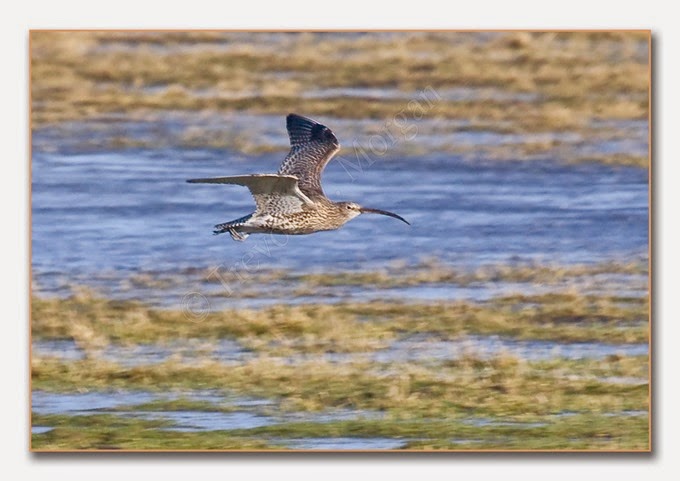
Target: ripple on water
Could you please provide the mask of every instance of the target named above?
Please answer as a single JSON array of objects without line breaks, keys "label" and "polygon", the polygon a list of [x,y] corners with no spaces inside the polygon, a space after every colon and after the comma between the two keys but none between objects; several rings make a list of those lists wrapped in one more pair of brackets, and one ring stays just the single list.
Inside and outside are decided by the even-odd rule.
[{"label": "ripple on water", "polygon": [[[360,410],[338,410],[315,413],[296,412],[272,414],[272,407],[275,403],[271,400],[228,396],[224,396],[211,391],[194,391],[159,394],[139,391],[113,391],[78,393],[58,393],[42,391],[33,391],[32,396],[33,403],[32,411],[39,415],[60,414],[85,416],[97,414],[106,414],[150,420],[163,420],[174,424],[164,430],[186,432],[249,429],[277,424],[301,422],[326,423],[341,421],[365,419],[382,419],[385,413]],[[134,410],[134,405],[147,403],[153,401],[181,399],[210,402],[217,407],[230,406],[234,411],[223,412],[218,410]],[[52,427],[33,426],[38,431],[45,432]],[[131,409],[120,410],[116,408],[126,407]]]},{"label": "ripple on water", "polygon": [[469,419],[462,420],[461,423],[478,427],[513,427],[529,429],[533,428],[544,427],[549,424],[545,422],[530,422],[508,421],[502,419],[484,418],[467,418]]},{"label": "ripple on water", "polygon": [[165,428],[163,430],[189,432],[245,429],[249,429],[271,425],[276,423],[275,419],[271,417],[253,413],[240,411],[224,413],[223,412],[195,411],[187,410],[189,411],[158,411],[141,413],[137,412],[128,412],[120,413],[120,415],[127,416],[140,417],[146,419],[171,421],[175,426]]},{"label": "ripple on water", "polygon": [[113,409],[126,405],[148,403],[160,397],[149,392],[139,391],[94,391],[82,393],[55,393],[37,390],[31,393],[32,411],[37,414],[45,415],[56,414],[84,415],[93,414],[99,411]]},{"label": "ripple on water", "polygon": [[[228,207],[225,213],[225,190],[187,185],[183,180],[199,176],[228,175],[252,171],[276,171],[281,160],[281,153],[248,156],[217,149],[180,149],[168,148],[86,153],[35,151],[33,156],[32,201],[32,264],[41,287],[48,291],[68,282],[88,282],[100,272],[115,272],[114,278],[101,280],[115,292],[120,290],[120,281],[141,270],[169,270],[188,267],[224,266],[224,272],[243,267],[243,259],[252,259],[249,265],[305,271],[309,269],[380,268],[393,259],[433,255],[452,265],[470,267],[520,258],[528,260],[547,259],[557,263],[598,262],[648,250],[648,174],[644,169],[590,165],[565,166],[554,163],[468,161],[445,153],[420,156],[417,162],[397,156],[383,158],[356,171],[341,162],[330,163],[324,177],[330,197],[351,199],[396,211],[413,222],[411,229],[389,219],[358,218],[343,229],[329,233],[274,239],[256,235],[243,244],[209,234],[222,215],[237,216],[248,212],[254,204],[246,189],[228,189]],[[456,133],[469,143],[521,141],[503,134]],[[270,120],[282,142],[287,142],[280,118]],[[51,277],[42,273],[60,273]]]},{"label": "ripple on water", "polygon": [[245,409],[269,406],[273,404],[271,400],[230,395],[211,390],[191,391],[175,391],[160,393],[145,391],[119,390],[78,392],[72,393],[53,392],[40,390],[34,390],[31,395],[32,411],[37,414],[46,415],[53,414],[88,415],[115,409],[125,406],[132,406],[157,401],[169,401],[185,399],[193,401],[201,401],[219,405],[225,404]]},{"label": "ripple on water", "polygon": [[[422,334],[395,341],[386,348],[372,352],[354,353],[331,353],[295,355],[279,358],[282,363],[293,364],[305,362],[318,358],[326,362],[347,363],[363,360],[386,364],[397,362],[436,362],[459,359],[464,356],[474,356],[482,358],[490,358],[500,355],[508,355],[531,361],[538,361],[558,358],[571,359],[600,359],[612,355],[635,356],[647,355],[649,347],[646,343],[613,344],[590,342],[565,343],[553,341],[520,340],[498,336],[467,336],[453,340],[437,340]],[[228,365],[245,363],[255,358],[257,354],[243,348],[237,341],[226,339],[208,346],[188,344],[124,346],[110,345],[100,354],[104,359],[129,367],[153,364],[176,358],[185,363],[199,362],[204,359],[211,359]],[[61,340],[57,341],[33,341],[33,355],[52,357],[68,360],[85,358],[85,353],[72,341]],[[647,382],[640,378],[611,377],[600,381],[618,384],[637,384]]]},{"label": "ripple on water", "polygon": [[635,344],[610,344],[593,342],[563,343],[551,341],[523,340],[518,340],[496,336],[469,336],[456,340],[445,341],[430,339],[425,336],[419,335],[407,339],[395,341],[392,345],[385,349],[377,352],[374,356],[374,361],[386,363],[431,360],[440,360],[457,359],[466,355],[477,356],[483,358],[490,358],[498,355],[505,354],[532,361],[538,361],[556,358],[577,359],[599,359],[611,355],[639,356],[648,354],[648,345],[643,343]]},{"label": "ripple on water", "polygon": [[53,430],[54,429],[53,427],[45,426],[32,426],[31,431],[32,434],[44,434]]},{"label": "ripple on water", "polygon": [[288,448],[302,450],[388,450],[397,449],[405,447],[407,441],[402,439],[382,438],[363,438],[339,437],[337,438],[312,438],[292,439],[283,441]]},{"label": "ripple on water", "polygon": [[[176,359],[186,363],[199,362],[209,359],[226,364],[234,364],[242,362],[252,357],[252,353],[241,346],[237,341],[229,339],[222,339],[213,343],[176,342],[161,345],[157,344],[149,344],[127,345],[111,344],[102,349],[97,353],[97,357],[103,360],[117,363],[125,367],[131,367],[158,364],[172,359]],[[34,341],[32,345],[33,355],[57,358],[64,360],[80,360],[86,358],[86,352],[82,349],[72,340],[45,340],[43,341]]]}]

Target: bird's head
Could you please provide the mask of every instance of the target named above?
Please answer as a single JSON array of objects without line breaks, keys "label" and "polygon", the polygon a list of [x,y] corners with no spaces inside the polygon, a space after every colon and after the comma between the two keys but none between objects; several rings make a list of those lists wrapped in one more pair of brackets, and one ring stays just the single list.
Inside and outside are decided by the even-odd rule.
[{"label": "bird's head", "polygon": [[405,223],[410,225],[410,223],[400,216],[391,212],[383,210],[365,207],[353,202],[339,202],[338,205],[348,221],[349,220],[360,215],[364,213],[370,213],[383,215],[392,217],[400,220]]}]

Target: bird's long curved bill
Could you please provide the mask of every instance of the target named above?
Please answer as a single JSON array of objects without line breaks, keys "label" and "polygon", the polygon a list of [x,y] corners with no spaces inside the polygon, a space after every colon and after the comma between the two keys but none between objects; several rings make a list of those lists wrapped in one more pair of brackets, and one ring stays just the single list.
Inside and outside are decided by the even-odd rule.
[{"label": "bird's long curved bill", "polygon": [[410,225],[410,223],[400,216],[391,212],[383,210],[363,207],[361,207],[360,210],[363,213],[370,213],[379,214],[392,217],[398,219],[407,224]]}]

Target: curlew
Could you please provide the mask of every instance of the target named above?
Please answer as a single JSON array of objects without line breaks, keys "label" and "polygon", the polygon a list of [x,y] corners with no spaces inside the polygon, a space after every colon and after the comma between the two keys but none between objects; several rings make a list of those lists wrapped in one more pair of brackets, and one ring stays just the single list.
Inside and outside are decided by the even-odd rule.
[{"label": "curlew", "polygon": [[321,187],[321,174],[328,162],[341,149],[338,140],[329,128],[311,119],[295,114],[289,114],[286,119],[291,148],[277,174],[258,174],[211,178],[189,179],[188,183],[234,184],[248,187],[255,200],[256,206],[255,212],[235,220],[216,225],[214,235],[229,232],[233,240],[244,241],[251,233],[260,233],[301,235],[337,229],[362,213],[372,213],[393,217],[409,224],[405,219],[394,213],[378,209],[365,207],[353,202],[334,202],[327,198]]}]

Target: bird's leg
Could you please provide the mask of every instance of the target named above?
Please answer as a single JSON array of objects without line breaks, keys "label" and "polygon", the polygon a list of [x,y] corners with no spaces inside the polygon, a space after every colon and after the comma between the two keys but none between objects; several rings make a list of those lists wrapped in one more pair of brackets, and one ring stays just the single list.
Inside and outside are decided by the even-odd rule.
[{"label": "bird's leg", "polygon": [[242,242],[246,240],[249,235],[249,234],[245,233],[241,233],[234,229],[230,229],[228,230],[232,238],[233,239],[237,241]]}]

